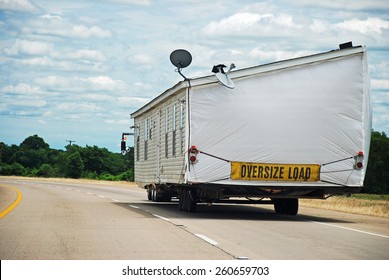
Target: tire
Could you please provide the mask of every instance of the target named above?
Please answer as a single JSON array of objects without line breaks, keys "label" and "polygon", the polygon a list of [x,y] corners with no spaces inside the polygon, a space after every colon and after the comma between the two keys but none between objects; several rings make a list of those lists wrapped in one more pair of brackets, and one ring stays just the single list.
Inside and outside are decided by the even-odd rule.
[{"label": "tire", "polygon": [[157,192],[155,188],[152,188],[151,191],[151,200],[154,202],[158,201],[157,200]]},{"label": "tire", "polygon": [[157,185],[153,185],[155,186],[150,186],[147,191],[147,195],[149,200],[151,200],[155,202],[170,202],[172,198],[172,195],[170,191],[168,190],[163,190]]},{"label": "tire", "polygon": [[183,206],[184,202],[183,199],[184,201],[183,195],[183,191],[181,188],[178,192],[179,202],[179,210],[182,211],[183,211]]},{"label": "tire", "polygon": [[286,199],[273,199],[274,204],[274,208],[275,212],[279,214],[292,215],[297,215],[299,206],[297,198],[290,198]]},{"label": "tire", "polygon": [[151,202],[152,198],[152,191],[150,187],[148,187],[147,192],[147,196],[148,200],[150,200]]},{"label": "tire", "polygon": [[179,208],[181,211],[190,212],[195,212],[197,208],[197,203],[194,197],[193,198],[194,194],[195,193],[188,188],[184,188],[186,189],[182,189],[179,194]]}]

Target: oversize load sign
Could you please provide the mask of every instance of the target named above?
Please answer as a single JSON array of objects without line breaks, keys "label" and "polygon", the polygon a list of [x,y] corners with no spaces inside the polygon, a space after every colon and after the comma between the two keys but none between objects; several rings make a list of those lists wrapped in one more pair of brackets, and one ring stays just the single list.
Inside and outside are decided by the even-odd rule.
[{"label": "oversize load sign", "polygon": [[273,181],[294,181],[315,182],[320,180],[320,164],[268,164],[260,163],[238,162],[231,162],[231,180]]}]

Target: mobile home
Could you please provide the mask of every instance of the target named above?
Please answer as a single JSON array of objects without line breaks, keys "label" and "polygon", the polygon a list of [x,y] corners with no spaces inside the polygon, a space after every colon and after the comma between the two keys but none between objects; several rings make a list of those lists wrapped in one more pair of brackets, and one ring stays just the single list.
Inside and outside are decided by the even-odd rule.
[{"label": "mobile home", "polygon": [[147,189],[149,199],[155,201],[170,201],[172,197],[178,197],[180,210],[192,212],[198,203],[232,202],[237,203],[273,203],[277,213],[297,215],[299,198],[326,198],[333,194],[355,193],[361,190],[365,176],[370,143],[371,125],[370,91],[365,47],[357,46],[231,71],[227,77],[234,82],[234,88],[226,87],[213,75],[181,81],[132,114],[134,122],[135,181],[143,188]]}]

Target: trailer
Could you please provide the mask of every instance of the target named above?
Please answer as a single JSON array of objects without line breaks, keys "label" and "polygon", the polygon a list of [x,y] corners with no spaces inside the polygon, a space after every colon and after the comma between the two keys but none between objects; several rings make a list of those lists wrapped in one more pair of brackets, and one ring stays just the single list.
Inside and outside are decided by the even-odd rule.
[{"label": "trailer", "polygon": [[173,198],[178,198],[179,210],[194,212],[198,203],[272,203],[276,212],[282,214],[297,215],[299,198],[325,199],[334,194],[347,194],[359,192],[362,188],[367,166],[371,133],[371,101],[367,67],[366,48],[362,46],[344,46],[339,49],[326,52],[223,73],[234,86],[230,86],[214,75],[182,80],[130,115],[134,120],[134,144],[135,180],[140,187],[147,189],[148,199],[154,201],[169,201]]}]

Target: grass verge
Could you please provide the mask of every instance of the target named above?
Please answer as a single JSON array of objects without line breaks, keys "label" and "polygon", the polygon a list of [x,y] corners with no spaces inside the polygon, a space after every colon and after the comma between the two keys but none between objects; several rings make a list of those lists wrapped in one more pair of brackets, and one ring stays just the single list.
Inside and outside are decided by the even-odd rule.
[{"label": "grass verge", "polygon": [[300,205],[306,207],[317,208],[337,211],[356,214],[372,216],[380,217],[389,218],[389,195],[356,194],[349,197],[343,196],[334,196],[329,198],[325,200],[309,199],[300,199]]}]

